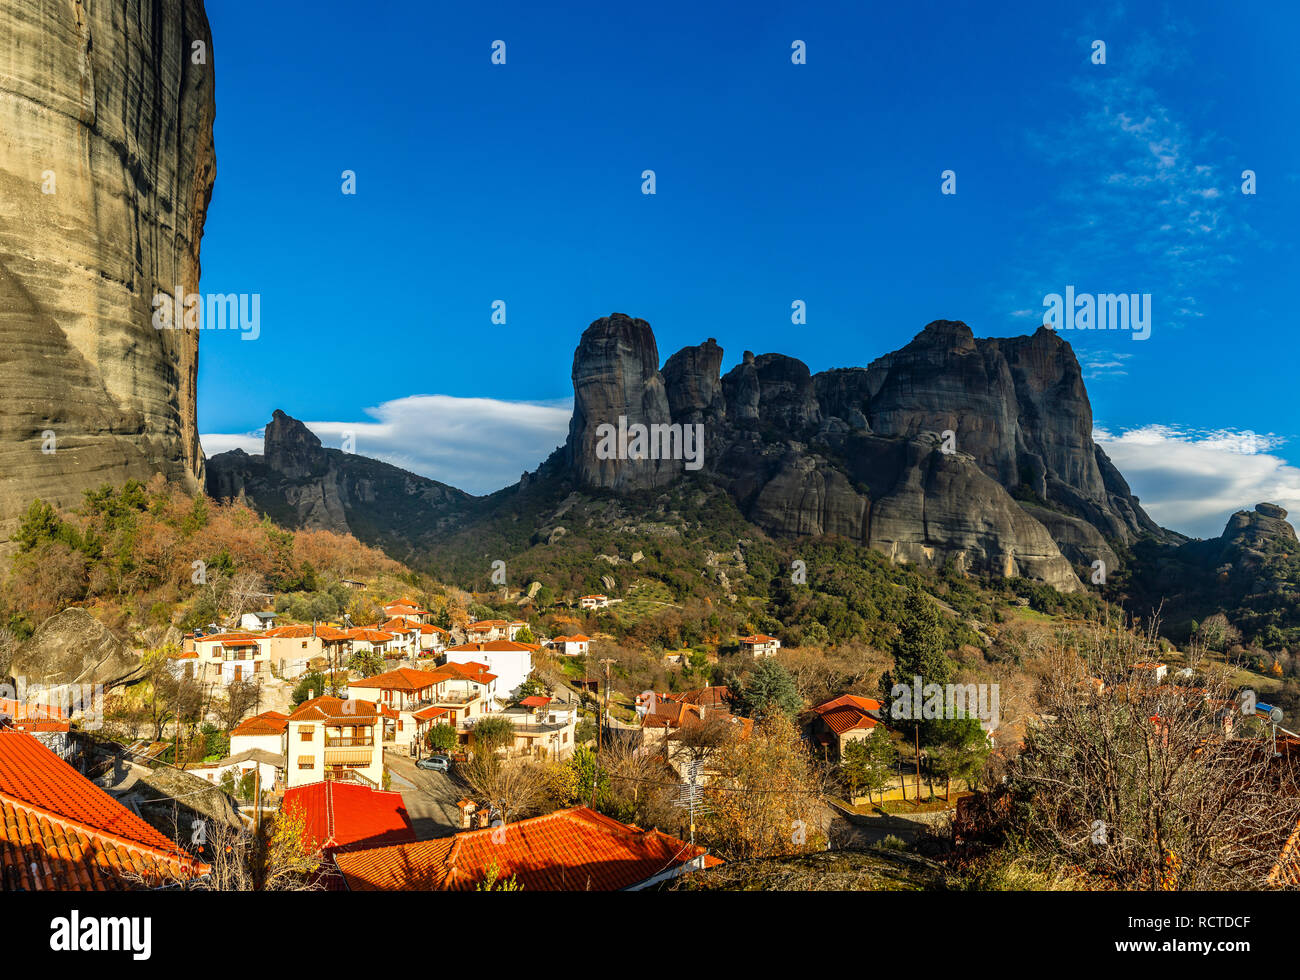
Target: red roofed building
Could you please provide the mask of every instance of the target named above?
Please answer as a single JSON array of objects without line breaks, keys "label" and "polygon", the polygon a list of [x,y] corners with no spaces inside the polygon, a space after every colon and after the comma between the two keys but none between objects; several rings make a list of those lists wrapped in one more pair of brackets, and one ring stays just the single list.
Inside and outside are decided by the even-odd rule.
[{"label": "red roofed building", "polygon": [[777,638],[763,634],[756,634],[749,636],[741,637],[739,641],[742,653],[755,657],[772,656],[781,649],[781,641]]},{"label": "red roofed building", "polygon": [[881,722],[880,715],[882,703],[876,699],[846,694],[812,708],[813,716],[808,725],[808,733],[813,743],[819,746],[830,761],[839,761],[849,743],[871,736]]},{"label": "red roofed building", "polygon": [[539,649],[539,645],[521,643],[510,640],[499,639],[482,642],[473,642],[449,647],[446,651],[447,664],[477,662],[486,664],[489,670],[498,677],[497,689],[501,697],[507,697],[528,679],[532,671],[532,654]]},{"label": "red roofed building", "polygon": [[[257,637],[245,632],[224,632],[194,638],[198,678],[218,680],[223,684],[246,679],[269,669],[269,658],[260,645]],[[173,671],[182,672],[185,668],[185,659],[174,660]]]},{"label": "red roofed building", "polygon": [[345,700],[330,696],[321,696],[303,703],[287,718],[286,751],[286,783],[290,788],[326,780],[345,780],[376,788],[382,785],[384,770],[380,727],[385,719],[396,719],[398,713],[373,702],[355,699]]},{"label": "red roofed building", "polygon": [[568,656],[580,656],[588,653],[591,638],[584,634],[579,634],[557,636],[550,640],[548,645],[557,653]]},{"label": "red roofed building", "polygon": [[166,884],[204,874],[210,869],[91,782],[26,732],[0,728],[0,891],[115,891]]},{"label": "red roofed building", "polygon": [[62,759],[69,759],[74,749],[69,736],[71,728],[66,712],[55,706],[26,703],[7,698],[0,698],[0,727],[8,726],[31,735]]},{"label": "red roofed building", "polygon": [[269,662],[280,676],[289,679],[298,677],[309,670],[310,661],[321,657],[336,665],[344,665],[352,651],[352,640],[345,631],[326,625],[297,624],[277,627],[259,634],[258,640]]},{"label": "red roofed building", "polygon": [[357,891],[473,891],[495,864],[501,879],[513,877],[524,891],[611,891],[640,889],[698,868],[714,867],[724,862],[699,848],[656,830],[641,830],[580,806],[494,828],[464,832],[446,838],[338,853],[335,859],[349,889]]},{"label": "red roofed building", "polygon": [[300,812],[303,818],[305,843],[315,844],[327,857],[339,850],[351,847],[368,847],[414,841],[415,834],[400,793],[381,791],[362,785],[331,780],[296,787],[286,791],[281,807],[282,812]]},{"label": "red roofed building", "polygon": [[267,752],[283,755],[285,750],[283,744],[289,716],[277,711],[266,711],[242,721],[230,731],[230,755],[236,755],[252,749],[260,749]]}]

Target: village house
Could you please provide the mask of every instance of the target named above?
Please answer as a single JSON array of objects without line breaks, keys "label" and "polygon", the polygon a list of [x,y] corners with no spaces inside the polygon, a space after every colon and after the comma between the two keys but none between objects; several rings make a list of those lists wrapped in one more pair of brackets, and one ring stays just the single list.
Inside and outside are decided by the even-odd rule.
[{"label": "village house", "polygon": [[449,632],[443,628],[423,623],[417,620],[404,617],[395,617],[382,624],[378,628],[391,633],[400,641],[394,645],[394,655],[415,657],[424,654],[436,654],[445,648]]},{"label": "village house", "polygon": [[311,660],[320,659],[340,667],[345,664],[351,653],[351,640],[344,631],[331,626],[302,624],[276,627],[258,635],[257,640],[274,672],[285,679],[294,679],[309,671]]},{"label": "village house", "polygon": [[525,892],[640,890],[691,871],[721,865],[722,861],[704,850],[656,830],[641,830],[581,806],[506,824],[503,828],[489,828],[461,832],[449,837],[373,848],[351,849],[335,854],[335,862],[350,891],[474,891],[494,864],[501,879],[513,877]]},{"label": "village house", "polygon": [[883,704],[875,699],[846,694],[814,707],[806,728],[810,742],[818,747],[828,761],[836,764],[844,757],[844,753],[850,743],[869,737],[881,723],[880,712]]},{"label": "village house", "polygon": [[376,692],[376,701],[386,710],[382,730],[382,741],[394,748],[414,754],[430,728],[437,724],[447,724],[457,731],[462,743],[469,743],[473,724],[482,716],[496,710],[495,687],[497,678],[482,664],[449,663],[433,670],[400,668],[351,683],[350,688]]},{"label": "village house", "polygon": [[1140,662],[1133,665],[1134,678],[1142,682],[1152,684],[1159,684],[1164,681],[1168,671],[1167,664],[1155,662]]},{"label": "village house", "polygon": [[351,649],[353,654],[360,653],[374,652],[384,657],[388,657],[396,639],[395,634],[377,628],[367,627],[358,627],[341,631],[351,640]]},{"label": "village house", "polygon": [[240,619],[240,629],[248,631],[263,631],[274,627],[277,614],[273,611],[258,611],[244,613]]},{"label": "village house", "polygon": [[412,619],[419,623],[430,623],[434,614],[422,608],[414,600],[406,599],[399,599],[384,605],[383,610],[386,617],[391,618],[401,618]]},{"label": "village house", "polygon": [[527,623],[523,621],[511,621],[496,619],[473,621],[464,627],[464,631],[468,641],[480,643],[501,640],[513,641],[518,633],[527,627]]},{"label": "village house", "polygon": [[756,634],[749,636],[741,637],[739,641],[742,655],[747,655],[755,658],[760,657],[772,656],[781,649],[781,641],[774,637],[763,634]]},{"label": "village house", "polygon": [[396,717],[396,713],[369,701],[345,700],[330,696],[320,696],[304,702],[287,718],[286,757],[286,782],[289,788],[323,780],[339,780],[356,782],[376,788],[382,787],[384,770],[381,739],[383,719]]},{"label": "village house", "polygon": [[563,635],[554,637],[548,644],[554,652],[561,655],[570,656],[580,656],[588,654],[591,638],[583,634],[579,633],[572,635]]},{"label": "village house", "polygon": [[71,725],[66,713],[58,706],[26,703],[13,699],[0,697],[0,728],[7,727],[28,733],[61,759],[70,760],[74,747],[70,738]]},{"label": "village house", "polygon": [[[223,685],[250,678],[270,669],[269,659],[259,644],[258,638],[248,633],[223,632],[194,638],[195,659],[173,659],[172,669],[181,671],[181,676],[192,676],[197,679],[218,681]],[[188,672],[192,664],[195,673]]]},{"label": "village house", "polygon": [[210,869],[57,756],[28,733],[0,727],[0,892],[81,891],[108,891],[165,886],[207,874]]},{"label": "village house", "polygon": [[606,595],[600,594],[594,595],[586,595],[579,597],[578,604],[581,609],[602,609],[608,607],[610,603],[610,599]]},{"label": "village house", "polygon": [[514,723],[515,739],[508,752],[513,755],[561,761],[572,755],[579,712],[576,704],[559,702],[549,697],[538,695],[524,698],[517,707],[505,709],[499,714]]},{"label": "village house", "polygon": [[532,654],[538,650],[538,645],[520,643],[508,640],[494,640],[487,642],[468,643],[449,647],[445,652],[448,663],[483,663],[497,678],[497,689],[502,697],[507,697],[528,679],[532,671]]},{"label": "village house", "polygon": [[237,754],[253,749],[258,749],[275,754],[283,754],[285,734],[287,730],[288,715],[274,710],[263,712],[242,721],[230,730],[230,750],[232,754]]}]

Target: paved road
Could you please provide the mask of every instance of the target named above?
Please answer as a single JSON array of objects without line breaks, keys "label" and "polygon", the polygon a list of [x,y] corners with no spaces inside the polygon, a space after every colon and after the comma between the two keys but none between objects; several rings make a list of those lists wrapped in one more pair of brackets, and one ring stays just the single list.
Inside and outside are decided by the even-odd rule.
[{"label": "paved road", "polygon": [[460,831],[460,812],[456,804],[466,793],[454,778],[445,773],[418,769],[413,759],[406,755],[385,751],[384,758],[391,775],[390,789],[401,793],[405,807],[411,819],[417,838],[422,840],[446,836]]}]

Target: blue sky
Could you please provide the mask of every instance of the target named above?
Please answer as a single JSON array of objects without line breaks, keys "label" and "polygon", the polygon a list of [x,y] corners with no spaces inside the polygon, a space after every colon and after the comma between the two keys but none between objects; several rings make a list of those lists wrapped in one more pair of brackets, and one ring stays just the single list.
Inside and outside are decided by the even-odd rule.
[{"label": "blue sky", "polygon": [[[329,445],[354,432],[357,449],[479,493],[510,483],[564,439],[573,347],[588,322],[616,310],[650,320],[664,360],[683,345],[717,337],[730,368],[746,349],[796,355],[814,370],[861,364],[904,344],[934,318],[964,319],[980,337],[1032,332],[1052,291],[1151,293],[1154,324],[1145,342],[1120,331],[1066,333],[1085,368],[1100,437],[1158,521],[1198,534],[1217,533],[1227,513],[1265,498],[1300,507],[1300,447],[1292,335],[1300,194],[1300,79],[1291,45],[1300,25],[1297,8],[1261,3],[1100,4],[1088,13],[1042,4],[747,4],[741,16],[722,5],[446,5],[389,0],[370,9],[322,0],[309,17],[293,6],[224,0],[209,3],[216,80],[218,176],[202,247],[203,291],[261,294],[258,339],[213,330],[201,338],[198,415],[206,451],[257,444],[254,435],[278,407],[310,423]],[[790,303],[806,301],[808,325],[791,326]],[[1242,170],[1256,171],[1258,194],[1241,194]],[[942,170],[956,171],[956,195],[940,194]],[[342,170],[356,171],[357,194],[341,194]],[[792,41],[806,41],[807,64],[791,64]],[[656,195],[641,194],[644,169],[656,171]],[[506,64],[491,64],[492,41],[506,42]],[[1106,42],[1106,65],[1091,63],[1093,40]],[[506,302],[507,323],[490,323],[493,301]]]}]

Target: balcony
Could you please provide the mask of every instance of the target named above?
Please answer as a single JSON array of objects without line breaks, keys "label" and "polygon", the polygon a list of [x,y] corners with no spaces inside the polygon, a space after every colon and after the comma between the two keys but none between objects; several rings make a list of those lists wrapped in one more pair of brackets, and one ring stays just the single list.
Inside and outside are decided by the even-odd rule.
[{"label": "balcony", "polygon": [[373,736],[347,737],[337,737],[326,737],[324,745],[328,748],[371,747],[375,744]]}]

